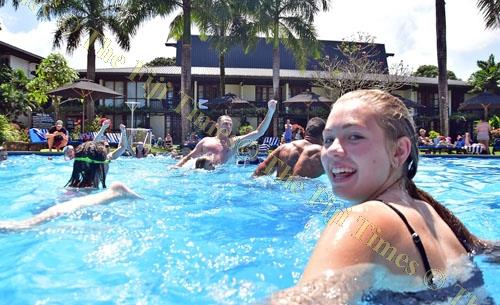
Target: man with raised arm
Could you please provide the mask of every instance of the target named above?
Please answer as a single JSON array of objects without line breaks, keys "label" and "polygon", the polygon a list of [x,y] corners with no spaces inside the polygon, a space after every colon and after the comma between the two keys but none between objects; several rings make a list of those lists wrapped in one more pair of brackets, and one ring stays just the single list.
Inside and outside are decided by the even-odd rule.
[{"label": "man with raised arm", "polygon": [[239,148],[250,144],[262,136],[269,126],[276,108],[277,101],[271,99],[268,103],[268,112],[262,123],[257,128],[257,129],[243,136],[235,136],[231,137],[232,127],[233,122],[230,116],[224,115],[218,118],[216,125],[217,129],[217,134],[213,137],[206,137],[202,139],[190,153],[178,162],[177,166],[181,167],[188,161],[193,158],[197,158],[206,155],[211,155],[214,166],[215,165],[226,163],[234,154]]},{"label": "man with raised arm", "polygon": [[278,176],[281,180],[290,176],[297,176],[313,178],[321,176],[324,172],[321,162],[320,157],[323,142],[322,133],[325,127],[325,121],[318,116],[309,120],[305,132],[305,139],[301,140],[297,140],[280,146],[269,155],[267,159],[258,166],[253,175],[258,176],[272,174],[276,168]]}]

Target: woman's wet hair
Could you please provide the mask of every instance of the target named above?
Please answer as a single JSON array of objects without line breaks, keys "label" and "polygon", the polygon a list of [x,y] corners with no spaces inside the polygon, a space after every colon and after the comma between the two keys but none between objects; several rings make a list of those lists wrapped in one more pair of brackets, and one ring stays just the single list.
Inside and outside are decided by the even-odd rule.
[{"label": "woman's wet hair", "polygon": [[97,143],[92,141],[88,141],[78,146],[75,150],[75,160],[73,166],[72,176],[65,186],[76,187],[91,187],[98,188],[101,181],[102,187],[106,189],[106,167],[108,166],[105,162],[107,159],[107,154],[105,146],[101,143]]},{"label": "woman's wet hair", "polygon": [[360,100],[366,103],[371,109],[377,123],[384,131],[388,145],[395,144],[400,137],[408,137],[411,141],[411,152],[404,164],[401,178],[410,196],[416,199],[429,203],[452,230],[467,252],[481,252],[489,247],[488,243],[478,238],[470,232],[460,220],[450,211],[436,200],[429,194],[417,187],[412,180],[416,174],[418,166],[419,157],[419,153],[417,141],[417,134],[413,120],[407,108],[402,101],[390,94],[380,90],[358,90],[343,95],[337,102],[352,100]]}]

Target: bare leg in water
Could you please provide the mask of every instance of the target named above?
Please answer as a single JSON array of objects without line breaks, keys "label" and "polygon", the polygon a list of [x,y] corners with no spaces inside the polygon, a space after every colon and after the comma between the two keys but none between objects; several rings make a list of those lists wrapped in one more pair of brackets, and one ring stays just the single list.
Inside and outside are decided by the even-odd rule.
[{"label": "bare leg in water", "polygon": [[72,199],[69,201],[55,205],[40,213],[30,218],[24,220],[4,221],[0,221],[0,230],[7,230],[11,231],[28,229],[34,226],[48,221],[63,214],[69,214],[79,209],[95,205],[107,204],[116,200],[127,198],[133,198],[140,199],[141,197],[123,184],[118,182],[112,184],[110,188],[99,193]]}]

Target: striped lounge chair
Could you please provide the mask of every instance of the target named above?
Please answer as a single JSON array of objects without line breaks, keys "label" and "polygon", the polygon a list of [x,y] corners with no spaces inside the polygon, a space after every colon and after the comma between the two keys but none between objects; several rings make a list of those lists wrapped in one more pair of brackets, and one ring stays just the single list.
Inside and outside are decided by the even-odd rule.
[{"label": "striped lounge chair", "polygon": [[276,148],[278,145],[279,147],[280,139],[279,137],[265,137],[262,143],[262,144],[266,144],[269,145],[270,148]]},{"label": "striped lounge chair", "polygon": [[121,133],[106,133],[106,135],[105,135],[109,144],[112,146],[118,146],[118,145],[120,141]]}]

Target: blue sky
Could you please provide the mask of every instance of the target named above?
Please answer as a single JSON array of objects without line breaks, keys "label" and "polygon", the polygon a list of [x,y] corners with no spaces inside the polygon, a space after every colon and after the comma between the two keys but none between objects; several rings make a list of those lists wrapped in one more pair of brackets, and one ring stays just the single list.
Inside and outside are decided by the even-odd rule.
[{"label": "blue sky", "polygon": [[[376,42],[385,44],[387,52],[395,53],[394,57],[389,58],[389,64],[394,64],[401,61],[415,70],[421,64],[437,64],[434,19],[434,1],[394,0],[383,0],[383,7],[380,1],[366,0],[332,0],[330,12],[318,14],[315,22],[319,38],[329,40],[340,40],[360,32],[367,33],[376,37]],[[485,30],[483,20],[473,0],[447,0],[447,23],[448,69],[454,71],[458,77],[466,80],[477,68],[476,63],[478,59],[486,60],[491,53],[500,61],[500,30]],[[65,49],[52,50],[52,39],[55,28],[55,22],[38,22],[34,12],[27,7],[22,5],[17,11],[8,5],[0,9],[0,21],[2,25],[1,40],[45,57],[52,52],[62,53],[74,68],[86,68],[86,54],[83,47],[78,49],[72,54],[66,54]],[[132,48],[128,53],[121,49],[113,42],[110,47],[115,57],[124,56],[125,62],[118,67],[134,67],[139,62],[147,62],[158,56],[175,56],[174,49],[164,47],[168,32],[168,26],[173,16],[167,18],[155,18],[144,24],[132,40]],[[96,63],[99,68],[111,67],[111,62],[97,59]],[[193,33],[198,33],[194,28]]]}]

